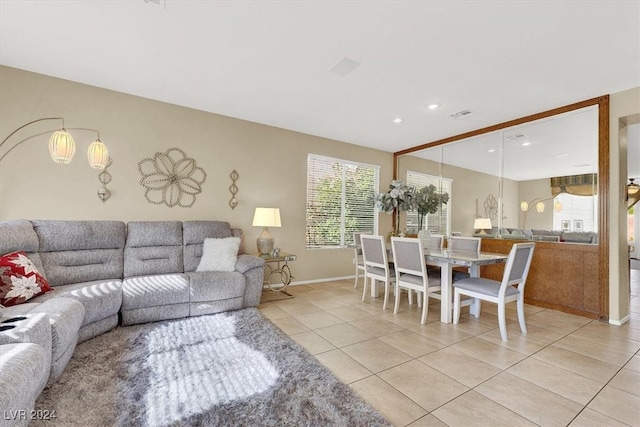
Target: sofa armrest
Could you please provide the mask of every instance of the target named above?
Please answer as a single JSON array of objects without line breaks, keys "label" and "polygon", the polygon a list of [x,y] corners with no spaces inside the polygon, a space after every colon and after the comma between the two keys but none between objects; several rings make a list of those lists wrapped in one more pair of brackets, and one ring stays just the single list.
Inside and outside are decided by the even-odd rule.
[{"label": "sofa armrest", "polygon": [[240,272],[240,273],[244,274],[248,271],[254,268],[263,268],[265,263],[264,259],[252,255],[242,254],[238,256],[237,261],[235,267],[236,271]]},{"label": "sofa armrest", "polygon": [[242,273],[246,278],[246,283],[247,287],[244,298],[243,307],[255,307],[259,305],[261,297],[264,279],[264,270],[265,260],[259,257],[251,255],[240,254],[236,263],[236,271]]}]

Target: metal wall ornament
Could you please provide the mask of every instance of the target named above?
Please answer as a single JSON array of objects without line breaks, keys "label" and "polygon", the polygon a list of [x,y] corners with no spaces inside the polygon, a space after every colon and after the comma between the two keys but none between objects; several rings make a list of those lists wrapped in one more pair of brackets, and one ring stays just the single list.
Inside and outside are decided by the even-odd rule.
[{"label": "metal wall ornament", "polygon": [[235,197],[239,190],[237,186],[236,187],[236,182],[239,178],[239,175],[235,169],[230,173],[229,177],[230,177],[232,181],[232,185],[228,188],[232,196],[228,203],[232,210],[238,205],[238,201]]},{"label": "metal wall ornament", "polygon": [[164,204],[170,207],[191,207],[195,202],[196,196],[202,192],[201,186],[206,179],[206,173],[202,168],[198,167],[195,160],[188,157],[184,151],[178,148],[171,148],[164,152],[156,152],[153,158],[146,158],[138,162],[138,169],[142,176],[140,183],[145,189],[145,197],[150,204]]},{"label": "metal wall ornament", "polygon": [[104,204],[112,195],[110,191],[106,186],[111,182],[112,178],[111,174],[106,169],[112,165],[112,161],[111,157],[109,157],[106,165],[102,171],[98,174],[98,178],[102,185],[102,186],[98,188],[97,194]]},{"label": "metal wall ornament", "polygon": [[492,221],[497,221],[498,211],[498,202],[492,194],[489,194],[484,203],[485,217],[488,218]]}]

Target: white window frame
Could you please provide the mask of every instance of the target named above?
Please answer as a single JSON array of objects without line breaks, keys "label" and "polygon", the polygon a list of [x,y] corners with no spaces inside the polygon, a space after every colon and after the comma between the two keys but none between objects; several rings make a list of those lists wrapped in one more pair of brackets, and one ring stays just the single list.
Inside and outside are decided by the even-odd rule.
[{"label": "white window frame", "polygon": [[[435,185],[441,191],[446,191],[449,195],[446,212],[446,225],[445,223],[446,232],[443,234],[439,224],[438,226],[438,234],[451,235],[451,221],[452,211],[451,206],[453,197],[452,196],[452,187],[453,179],[440,176],[427,174],[422,172],[407,170],[406,177],[406,182],[407,186],[412,187],[421,188],[429,184]],[[406,226],[411,218],[415,217],[415,222],[417,225],[417,212],[406,212],[405,221]],[[429,219],[436,217],[436,214],[427,216],[423,225],[427,230],[429,226]],[[417,186],[415,183],[416,181],[421,181]]]},{"label": "white window frame", "polygon": [[[309,246],[306,240],[306,236],[308,232],[308,214],[307,209],[311,192],[309,188],[310,177],[309,174],[309,163],[314,160],[330,163],[338,163],[344,166],[349,166],[353,167],[357,166],[364,167],[373,168],[374,172],[374,186],[373,191],[374,195],[378,193],[379,187],[380,166],[376,165],[309,153],[307,159],[307,186],[306,190],[307,192],[305,208],[305,248],[308,250],[331,249],[337,249],[346,248],[352,239],[352,237],[346,236],[345,214],[346,206],[346,169],[343,168],[342,175],[341,205],[340,232],[340,241],[339,245]],[[371,231],[375,234],[378,234],[378,223],[379,225],[378,210],[372,202],[371,209],[373,220],[373,230],[357,230],[360,231]]]}]

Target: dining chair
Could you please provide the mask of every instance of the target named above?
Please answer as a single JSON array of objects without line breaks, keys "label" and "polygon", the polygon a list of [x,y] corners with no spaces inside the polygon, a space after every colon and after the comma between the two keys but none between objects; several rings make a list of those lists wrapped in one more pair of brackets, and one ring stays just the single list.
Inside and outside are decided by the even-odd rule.
[{"label": "dining chair", "polygon": [[384,283],[384,297],[383,310],[386,309],[388,302],[388,294],[389,288],[395,280],[395,271],[389,264],[383,236],[361,234],[360,238],[362,245],[363,259],[366,269],[365,273],[366,277],[364,284],[362,302],[365,298],[367,289],[367,283],[366,279],[370,279],[372,289],[376,281],[380,281]]},{"label": "dining chair", "polygon": [[[429,279],[426,266],[424,250],[420,239],[414,238],[408,238],[392,237],[391,240],[396,278],[395,285],[395,297],[394,314],[398,313],[400,298],[400,288],[407,289],[410,295],[412,291],[418,291],[418,306],[422,308],[421,324],[425,324],[427,317],[429,301],[429,296],[441,299],[440,295],[435,293],[441,290],[440,279]],[[411,295],[409,301],[411,303]]]},{"label": "dining chair", "polygon": [[423,248],[430,249],[440,250],[443,248],[444,240],[444,235],[432,234],[423,239]]},{"label": "dining chair", "polygon": [[524,315],[524,290],[534,250],[535,243],[522,243],[513,245],[506,263],[503,277],[501,282],[484,278],[468,278],[453,283],[454,291],[454,309],[453,318],[454,324],[458,324],[460,316],[461,295],[466,295],[476,299],[478,304],[476,317],[480,316],[480,299],[498,304],[498,318],[501,337],[504,342],[508,341],[506,325],[505,307],[506,303],[516,301],[519,324],[523,334],[527,333]]},{"label": "dining chair", "polygon": [[449,241],[448,249],[453,250],[475,252],[479,253],[481,245],[481,238],[475,237],[470,237],[452,236]]},{"label": "dining chair", "polygon": [[372,234],[369,232],[357,232],[353,234],[354,244],[354,257],[353,261],[356,267],[355,274],[355,278],[354,289],[357,289],[357,286],[359,278],[359,273],[361,269],[363,273],[364,282],[366,282],[366,271],[364,263],[362,254],[362,250],[360,236],[362,234]]},{"label": "dining chair", "polygon": [[[470,237],[452,236],[449,241],[449,244],[447,249],[461,251],[474,252],[479,253],[481,246],[481,238],[475,237]],[[452,274],[452,278],[453,282],[464,279],[471,277],[468,271],[462,271],[458,269],[454,269]]]}]

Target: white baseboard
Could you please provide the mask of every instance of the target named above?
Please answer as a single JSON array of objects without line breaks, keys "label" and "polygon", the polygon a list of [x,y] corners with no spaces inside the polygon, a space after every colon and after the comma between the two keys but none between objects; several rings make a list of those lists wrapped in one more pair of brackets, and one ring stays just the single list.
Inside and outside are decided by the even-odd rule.
[{"label": "white baseboard", "polygon": [[628,315],[626,316],[620,320],[617,320],[609,319],[609,323],[613,325],[620,326],[621,326],[626,323],[630,320],[630,315]]},{"label": "white baseboard", "polygon": [[324,278],[311,280],[299,281],[295,281],[291,282],[289,286],[301,285],[315,283],[324,282],[328,282],[341,280],[345,280],[349,279],[353,280],[355,279],[355,275],[350,275],[352,276],[347,276],[328,278]]}]

